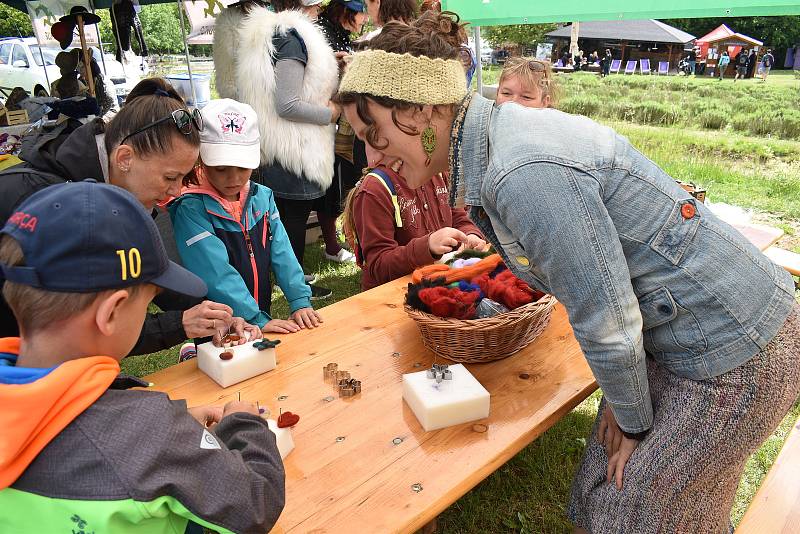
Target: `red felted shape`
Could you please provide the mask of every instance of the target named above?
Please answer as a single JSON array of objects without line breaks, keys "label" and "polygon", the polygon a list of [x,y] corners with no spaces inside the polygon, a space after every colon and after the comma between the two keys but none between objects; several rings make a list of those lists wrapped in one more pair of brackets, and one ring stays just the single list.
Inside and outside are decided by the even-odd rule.
[{"label": "red felted shape", "polygon": [[471,319],[475,317],[476,311],[476,302],[480,298],[480,294],[474,291],[466,292],[460,290],[456,288],[440,287],[434,287],[420,290],[418,295],[420,300],[430,309],[432,314],[441,317],[447,317],[459,319]]},{"label": "red felted shape", "polygon": [[293,426],[298,423],[300,419],[299,415],[293,413],[289,411],[281,413],[277,421],[278,428],[285,428]]}]

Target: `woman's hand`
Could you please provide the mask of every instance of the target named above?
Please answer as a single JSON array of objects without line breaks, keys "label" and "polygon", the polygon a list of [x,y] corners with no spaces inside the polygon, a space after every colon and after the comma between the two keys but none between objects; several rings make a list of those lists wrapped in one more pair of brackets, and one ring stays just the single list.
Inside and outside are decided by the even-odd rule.
[{"label": "woman's hand", "polygon": [[183,312],[182,321],[183,327],[187,338],[218,337],[227,333],[233,320],[233,310],[227,305],[210,301],[203,301],[202,303],[191,308]]},{"label": "woman's hand", "polygon": [[478,236],[473,234],[469,234],[465,243],[464,244],[464,249],[470,249],[475,250],[481,252],[486,252],[490,247],[488,243]]},{"label": "woman's hand", "polygon": [[598,430],[598,440],[604,444],[608,458],[607,479],[607,483],[611,483],[614,479],[618,490],[622,490],[623,482],[624,469],[627,462],[640,442],[635,439],[627,438],[622,432],[617,423],[610,405],[606,404]]},{"label": "woman's hand", "polygon": [[462,232],[454,228],[446,227],[432,233],[429,237],[429,249],[432,255],[440,257],[445,254],[449,253],[458,249],[461,244],[467,242],[467,236]]},{"label": "woman's hand", "polygon": [[292,320],[271,319],[262,329],[263,333],[271,332],[274,333],[293,333],[299,331],[300,327]]},{"label": "woman's hand", "polygon": [[627,462],[640,442],[635,439],[626,438],[623,434],[622,440],[618,449],[614,455],[609,458],[607,474],[607,482],[610,483],[614,479],[618,490],[622,490],[624,470]]},{"label": "woman's hand", "polygon": [[223,416],[223,407],[219,406],[210,406],[207,405],[203,406],[199,406],[187,409],[188,413],[205,427],[207,428],[219,422]]},{"label": "woman's hand", "polygon": [[320,326],[323,321],[317,312],[312,307],[298,309],[291,316],[291,318],[301,329],[308,328],[314,328]]},{"label": "woman's hand", "polygon": [[261,330],[258,326],[252,325],[244,321],[244,319],[240,317],[234,317],[231,325],[227,331],[233,333],[239,337],[239,341],[232,342],[233,345],[240,345],[263,337]]}]

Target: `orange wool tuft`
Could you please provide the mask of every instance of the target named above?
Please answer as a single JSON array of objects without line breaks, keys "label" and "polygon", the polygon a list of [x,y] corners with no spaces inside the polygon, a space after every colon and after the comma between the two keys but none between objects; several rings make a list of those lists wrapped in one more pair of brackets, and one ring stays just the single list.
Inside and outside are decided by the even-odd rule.
[{"label": "orange wool tuft", "polygon": [[416,284],[424,280],[434,280],[439,278],[443,278],[446,284],[466,280],[470,280],[481,275],[490,273],[503,263],[501,256],[498,254],[493,254],[483,259],[474,265],[461,268],[453,268],[447,265],[441,264],[435,264],[422,267],[414,271],[412,275],[412,282]]}]

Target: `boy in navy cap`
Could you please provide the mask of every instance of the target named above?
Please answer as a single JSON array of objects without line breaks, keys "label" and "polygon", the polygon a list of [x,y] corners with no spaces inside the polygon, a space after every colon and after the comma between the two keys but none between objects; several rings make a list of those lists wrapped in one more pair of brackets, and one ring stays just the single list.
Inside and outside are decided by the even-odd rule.
[{"label": "boy in navy cap", "polygon": [[233,401],[223,408],[201,407],[187,411],[184,401],[172,402],[164,393],[120,390],[119,363],[137,340],[149,303],[161,288],[199,297],[206,293],[205,283],[168,259],[154,222],[130,193],[110,185],[82,182],[51,186],[29,197],[10,218],[0,234],[0,272],[6,281],[3,292],[19,323],[21,338],[0,338],[0,517],[4,529],[15,532],[174,532],[183,530],[192,522],[220,532],[267,532],[276,521],[284,505],[284,473],[274,436],[253,404]]}]

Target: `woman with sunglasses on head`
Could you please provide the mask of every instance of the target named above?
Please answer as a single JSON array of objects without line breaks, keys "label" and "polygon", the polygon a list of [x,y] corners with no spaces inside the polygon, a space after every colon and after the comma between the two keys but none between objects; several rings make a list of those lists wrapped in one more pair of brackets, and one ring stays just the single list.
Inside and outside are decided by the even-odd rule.
[{"label": "woman with sunglasses on head", "polygon": [[538,108],[554,108],[557,104],[558,97],[557,90],[550,63],[536,59],[519,57],[515,57],[507,60],[501,73],[498,85],[496,104],[500,105],[507,102],[513,102],[525,107]]},{"label": "woman with sunglasses on head", "polygon": [[588,119],[554,110],[495,104],[479,95],[467,95],[457,49],[444,39],[458,30],[458,22],[447,15],[424,14],[435,18],[435,33],[390,22],[371,43],[372,50],[356,53],[340,85],[337,101],[357,134],[368,142],[370,157],[397,167],[412,189],[426,184],[435,173],[450,170],[451,203],[464,203],[472,219],[515,274],[533,287],[554,295],[566,308],[574,333],[604,395],[592,435],[574,481],[568,514],[579,532],[727,532],[730,528],[730,511],[745,460],[775,428],[800,394],[800,313],[790,275],[761,254],[747,239],[719,219],[614,131]]},{"label": "woman with sunglasses on head", "polygon": [[[131,192],[147,210],[154,210],[158,202],[179,194],[184,176],[191,172],[198,158],[200,142],[198,130],[202,127],[202,119],[196,110],[187,110],[182,99],[164,79],[154,78],[141,81],[131,92],[121,110],[106,124],[101,118],[82,125],[76,121],[68,121],[51,129],[27,136],[20,155],[25,163],[0,172],[0,217],[4,222],[22,201],[35,192],[52,184],[90,179],[118,186]],[[171,293],[161,293],[154,301],[165,313],[148,315],[139,340],[131,354],[145,354],[172,347],[188,338],[217,337],[231,328],[242,334],[247,329],[256,335],[261,331],[248,325],[240,318],[234,318],[229,306],[207,301],[198,303]],[[17,335],[16,322],[4,300],[0,300],[0,337]],[[178,260],[167,215],[156,219],[167,226],[161,225],[165,243],[174,251],[172,260]]]}]

